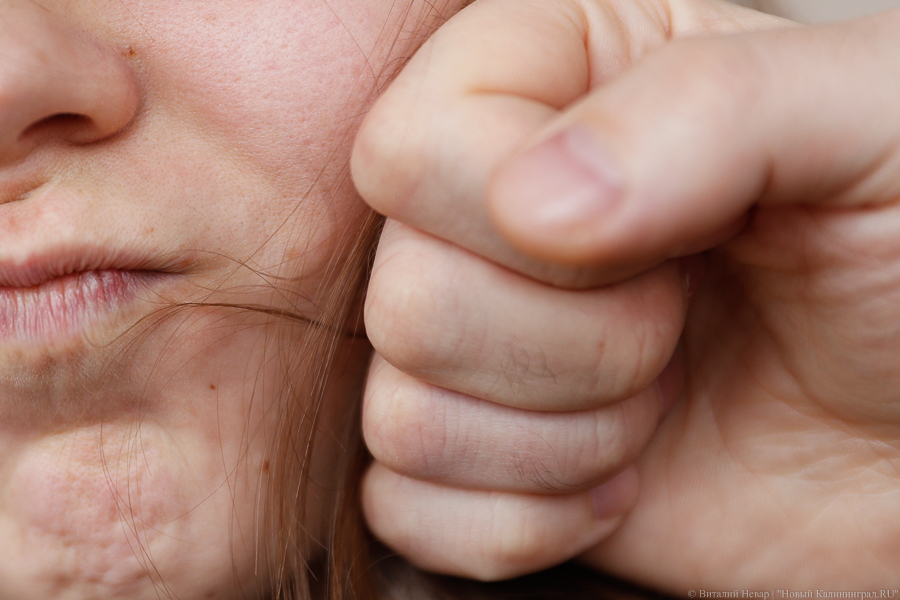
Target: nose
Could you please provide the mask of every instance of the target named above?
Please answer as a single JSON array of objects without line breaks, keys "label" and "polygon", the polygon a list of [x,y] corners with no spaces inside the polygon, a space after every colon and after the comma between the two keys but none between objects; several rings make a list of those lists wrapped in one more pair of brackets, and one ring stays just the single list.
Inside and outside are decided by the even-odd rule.
[{"label": "nose", "polygon": [[105,47],[87,37],[62,17],[32,0],[3,0],[0,4],[0,163],[7,164],[27,154],[37,145],[51,141],[81,145],[108,138],[127,126],[137,110],[138,94],[133,74],[126,59],[114,49]]}]

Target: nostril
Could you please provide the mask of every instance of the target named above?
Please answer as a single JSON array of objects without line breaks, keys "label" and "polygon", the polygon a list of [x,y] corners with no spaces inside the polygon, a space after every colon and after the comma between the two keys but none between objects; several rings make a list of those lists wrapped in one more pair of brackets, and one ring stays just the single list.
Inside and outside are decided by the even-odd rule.
[{"label": "nostril", "polygon": [[92,119],[83,115],[72,113],[57,113],[44,118],[29,125],[20,135],[20,141],[27,141],[57,138],[76,143],[82,143],[95,140],[96,136],[95,125]]},{"label": "nostril", "polygon": [[[20,161],[46,144],[57,149],[106,141],[131,123],[138,109],[140,90],[131,61],[125,59],[118,48],[88,35],[67,16],[54,9],[49,11],[37,0],[0,0],[0,41],[0,169],[11,163]],[[65,4],[53,1],[52,6]]]}]

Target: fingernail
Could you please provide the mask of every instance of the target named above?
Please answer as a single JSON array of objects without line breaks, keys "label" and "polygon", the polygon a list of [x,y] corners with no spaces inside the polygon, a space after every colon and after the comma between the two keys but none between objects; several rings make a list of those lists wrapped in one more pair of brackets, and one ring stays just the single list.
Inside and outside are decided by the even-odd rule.
[{"label": "fingernail", "polygon": [[608,481],[589,491],[594,515],[599,520],[605,520],[622,514],[633,506],[637,498],[639,483],[637,471],[634,467],[629,467]]},{"label": "fingernail", "polygon": [[528,150],[506,166],[503,175],[505,191],[518,208],[530,212],[531,219],[543,226],[568,226],[595,219],[608,212],[622,196],[623,180],[604,149],[590,132],[583,127],[573,126]]}]

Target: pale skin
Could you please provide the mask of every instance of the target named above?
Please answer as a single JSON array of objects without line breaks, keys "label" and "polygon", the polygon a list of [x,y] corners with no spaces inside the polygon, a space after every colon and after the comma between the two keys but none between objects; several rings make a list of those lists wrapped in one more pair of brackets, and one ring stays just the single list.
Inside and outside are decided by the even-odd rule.
[{"label": "pale skin", "polygon": [[365,507],[374,532],[425,569],[487,579],[511,577],[579,556],[589,565],[682,596],[692,589],[862,589],[898,587],[900,429],[898,425],[900,247],[897,29],[898,13],[829,27],[804,28],[725,3],[701,0],[481,1],[461,13],[430,41],[373,109],[355,148],[354,177],[365,199],[391,219],[377,260],[365,316],[378,355],[367,383],[364,429],[376,461],[366,478]]},{"label": "pale skin", "polygon": [[[402,19],[393,2],[294,0],[184,2],[172,0],[6,0],[0,8],[0,388],[0,598],[24,599],[259,598],[268,584],[260,536],[267,485],[266,465],[285,381],[283,334],[302,335],[303,327],[242,309],[204,308],[157,313],[164,306],[191,302],[245,304],[285,310],[313,320],[330,281],[323,271],[338,251],[338,241],[366,212],[345,175],[351,139],[381,69],[393,56],[385,52]],[[342,418],[367,358],[359,351],[328,396],[335,418]],[[326,535],[313,498],[308,531]],[[426,6],[414,2],[411,17],[424,18]],[[317,483],[328,489],[324,463]]]}]

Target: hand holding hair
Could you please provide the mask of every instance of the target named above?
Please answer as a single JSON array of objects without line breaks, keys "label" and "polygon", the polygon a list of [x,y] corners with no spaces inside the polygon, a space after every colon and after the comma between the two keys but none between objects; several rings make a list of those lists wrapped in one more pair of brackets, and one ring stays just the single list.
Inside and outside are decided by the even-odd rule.
[{"label": "hand holding hair", "polygon": [[[568,559],[592,540],[599,544],[582,557],[591,565],[680,595],[697,586],[734,588],[891,586],[900,583],[894,563],[900,525],[893,516],[898,500],[900,345],[900,213],[897,208],[900,125],[896,12],[840,25],[803,28],[717,1],[485,2],[464,11],[423,48],[375,108],[357,146],[354,176],[366,200],[395,220],[377,263],[367,318],[379,354],[368,386],[367,439],[378,462],[367,481],[366,506],[371,526],[386,542],[425,567],[477,577],[504,577]],[[703,251],[707,274],[689,303],[684,293],[683,277]],[[523,464],[544,477],[504,477]]]}]

